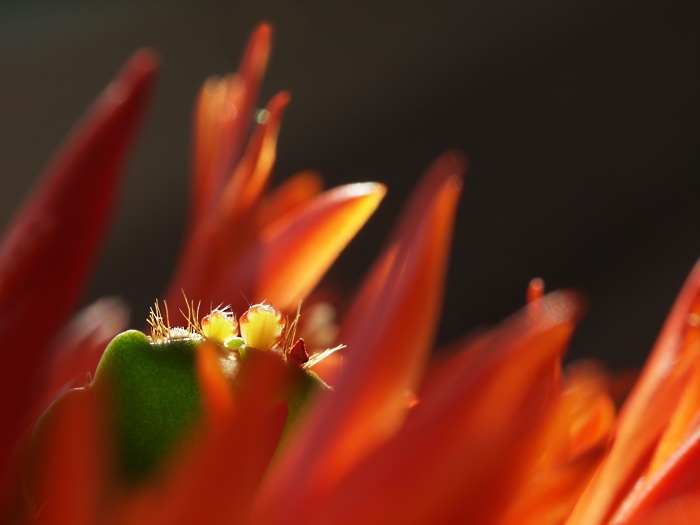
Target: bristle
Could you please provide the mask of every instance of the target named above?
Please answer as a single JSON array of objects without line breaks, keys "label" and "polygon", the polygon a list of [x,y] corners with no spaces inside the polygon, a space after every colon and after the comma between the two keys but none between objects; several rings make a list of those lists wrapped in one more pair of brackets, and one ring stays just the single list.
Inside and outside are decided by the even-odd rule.
[{"label": "bristle", "polygon": [[170,323],[169,309],[166,301],[163,301],[163,310],[161,310],[160,304],[158,299],[150,309],[147,321],[151,328],[151,341],[155,343],[164,343],[173,340],[201,337],[201,329],[198,318],[198,307],[195,311],[193,303],[187,302],[188,308],[188,315],[181,311],[187,322],[187,327],[172,327]]},{"label": "bristle", "polygon": [[297,332],[298,323],[299,323],[302,301],[300,298],[298,305],[295,317],[291,324],[287,324],[288,326],[284,339],[282,353],[287,359],[291,350],[297,340],[296,336]]},{"label": "bristle", "polygon": [[337,351],[338,351],[347,347],[343,343],[336,346],[314,354],[315,355],[310,356],[308,361],[301,367],[308,370],[309,369],[321,361]]}]

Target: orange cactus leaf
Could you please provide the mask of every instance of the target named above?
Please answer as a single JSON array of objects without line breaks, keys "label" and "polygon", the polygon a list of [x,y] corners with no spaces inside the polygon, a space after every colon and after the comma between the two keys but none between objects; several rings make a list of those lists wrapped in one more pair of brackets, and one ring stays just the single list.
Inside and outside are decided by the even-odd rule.
[{"label": "orange cactus leaf", "polygon": [[[2,400],[3,428],[0,438],[0,490],[4,485],[8,459],[18,435],[22,431],[27,408],[33,406],[40,391],[35,384],[42,370],[41,359],[52,337],[68,318],[87,280],[110,217],[125,157],[145,106],[156,67],[156,60],[152,52],[142,51],[134,55],[89,111],[50,165],[44,178],[11,224],[0,248],[0,310],[3,314],[0,324],[0,335],[8,351],[4,352],[0,372],[0,396]],[[51,315],[40,315],[37,310],[46,304],[51,304]]]},{"label": "orange cactus leaf", "polygon": [[234,166],[238,164],[244,145],[244,138],[250,129],[253,115],[257,108],[260,87],[266,70],[270,52],[272,36],[272,27],[266,23],[260,23],[250,37],[238,70],[242,82],[241,99],[235,103],[240,117],[236,121],[236,125],[228,134],[229,139],[227,143],[231,149],[227,153],[229,164],[225,166],[226,172],[221,171],[224,177],[228,176]]},{"label": "orange cactus leaf", "polygon": [[584,362],[567,369],[561,391],[541,425],[530,455],[536,459],[503,515],[498,521],[500,525],[525,523],[532,524],[556,524],[564,522],[598,465],[606,450],[615,423],[615,410],[611,399],[607,393],[607,377],[593,364]]},{"label": "orange cactus leaf", "polygon": [[[405,417],[405,392],[416,387],[434,331],[441,297],[454,213],[461,186],[458,172],[442,172],[441,184],[436,184],[419,212],[422,219],[414,231],[403,231],[381,298],[361,322],[343,330],[343,340],[348,346],[344,372],[338,380],[335,394],[321,397],[280,461],[273,470],[256,508],[269,521],[280,515],[293,522],[302,522],[305,509],[313,508],[354,464],[394,433]],[[285,480],[296,479],[291,488]]]},{"label": "orange cactus leaf", "polygon": [[[397,244],[400,239],[416,229],[422,217],[422,210],[440,185],[444,183],[445,179],[457,174],[462,174],[466,172],[467,166],[466,159],[458,152],[449,151],[440,156],[428,169],[426,174],[421,180],[404,209],[396,228],[392,233],[386,248],[369,272],[347,313],[344,320],[344,325],[349,331],[364,319],[371,317],[370,306],[376,304],[381,301],[380,295],[397,252]],[[343,340],[344,334],[341,335],[339,340]]]},{"label": "orange cactus leaf", "polygon": [[[204,235],[187,249],[187,254],[180,267],[179,277],[174,279],[167,303],[177,308],[183,302],[182,289],[195,294],[206,304],[231,304],[234,310],[244,310],[248,301],[257,302],[267,300],[284,310],[293,311],[299,300],[305,298],[339,254],[376,209],[385,193],[384,186],[374,183],[361,183],[335,188],[318,195],[304,206],[288,214],[260,232],[258,241],[251,246],[236,244],[235,233],[228,229],[228,238],[211,247],[211,238]],[[205,262],[210,256],[217,260],[217,271],[209,267]],[[220,252],[236,252],[231,257],[221,256]],[[222,260],[229,260],[227,268],[220,264]]]},{"label": "orange cactus leaf", "polygon": [[283,91],[277,94],[268,104],[266,108],[268,117],[255,129],[245,154],[224,187],[219,203],[219,211],[225,216],[228,224],[245,228],[251,209],[260,199],[267,186],[276,156],[277,139],[283,114],[291,98],[289,93]]},{"label": "orange cactus leaf", "polygon": [[622,503],[610,521],[612,524],[619,525],[639,523],[650,524],[662,524],[673,523],[686,524],[697,523],[700,518],[700,506],[698,498],[700,494],[700,479],[697,474],[697,466],[700,461],[700,428],[696,425],[693,431],[682,441],[668,458],[662,468],[654,472],[645,483],[638,483]]},{"label": "orange cactus leaf", "polygon": [[323,181],[318,173],[311,171],[303,171],[286,180],[264,197],[258,217],[257,229],[262,229],[302,205],[308,202],[323,190]]},{"label": "orange cactus leaf", "polygon": [[[697,417],[700,411],[700,359],[696,358],[690,368],[684,389],[677,400],[677,405],[670,418],[668,423],[656,447],[654,455],[647,469],[646,476],[650,477],[663,466],[666,460],[670,457],[683,441],[689,430],[693,426],[697,425]],[[695,344],[698,347],[697,333]]]},{"label": "orange cactus leaf", "polygon": [[272,303],[284,310],[292,310],[315,286],[331,264],[377,208],[386,192],[384,185],[373,183],[359,183],[338,187],[320,194],[296,212],[291,213],[262,231],[259,245],[254,256],[259,268],[259,281],[256,285],[254,299],[267,298]]},{"label": "orange cactus leaf", "polygon": [[193,184],[191,206],[190,230],[194,229],[215,204],[217,199],[222,169],[221,153],[223,138],[222,129],[239,117],[235,103],[242,88],[239,76],[231,74],[221,78],[212,77],[206,80],[200,91],[195,110],[193,159]]},{"label": "orange cactus leaf", "polygon": [[254,32],[249,41],[237,74],[227,76],[222,79],[212,78],[207,81],[201,90],[195,113],[193,200],[192,207],[191,228],[194,228],[215,204],[221,189],[240,158],[251,123],[251,118],[257,102],[259,87],[263,77],[269,56],[271,36],[271,27],[262,23]]},{"label": "orange cactus leaf", "polygon": [[620,413],[612,447],[595,476],[580,499],[569,520],[570,524],[603,523],[611,517],[622,502],[628,492],[632,490],[640,477],[644,475],[655,452],[655,447],[665,431],[692,376],[693,364],[698,358],[698,348],[686,340],[689,331],[688,320],[692,313],[697,311],[700,301],[700,263],[698,263],[689,276],[663,328],[651,355],[634,388]]},{"label": "orange cactus leaf", "polygon": [[225,426],[225,422],[233,416],[235,409],[235,400],[228,381],[222,372],[221,359],[218,349],[212,343],[202,343],[199,348],[196,355],[200,384],[203,391],[203,403],[208,423],[212,427],[211,432],[218,432]]},{"label": "orange cactus leaf", "polygon": [[[545,299],[539,316],[535,317],[522,313],[507,321],[476,343],[484,346],[477,361],[468,360],[460,375],[445,367],[445,382],[442,388],[435,388],[413,409],[400,433],[367,456],[320,502],[307,523],[351,523],[352,507],[365,523],[490,522],[496,518],[518,488],[534,459],[531,453],[539,425],[551,407],[557,393],[556,370],[581,309],[577,297],[570,294],[556,294]],[[360,494],[378,496],[360,498]]]},{"label": "orange cactus leaf", "polygon": [[538,472],[524,482],[520,487],[514,503],[510,504],[504,515],[497,521],[497,525],[556,525],[564,523],[575,503],[590,477],[597,467],[603,454],[603,450],[595,450],[566,464],[552,467],[544,471]]},{"label": "orange cactus leaf", "polygon": [[213,288],[217,287],[218,281],[238,260],[240,256],[256,238],[254,207],[260,199],[267,185],[276,154],[276,143],[283,112],[289,101],[288,93],[281,92],[267,105],[270,116],[266,122],[257,127],[248,145],[245,155],[228,180],[221,181],[221,185],[209,200],[209,208],[204,216],[198,212],[192,224],[178,263],[175,277],[166,296],[166,301],[177,309],[184,309],[182,289],[206,302],[212,301]]}]

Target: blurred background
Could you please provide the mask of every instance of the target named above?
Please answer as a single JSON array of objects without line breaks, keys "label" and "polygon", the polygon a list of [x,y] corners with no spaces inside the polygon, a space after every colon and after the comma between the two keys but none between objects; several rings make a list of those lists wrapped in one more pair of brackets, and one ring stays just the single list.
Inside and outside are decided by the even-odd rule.
[{"label": "blurred background", "polygon": [[350,285],[368,268],[407,195],[430,162],[449,147],[466,151],[471,163],[457,221],[440,338],[443,343],[478,327],[492,325],[522,306],[529,279],[542,276],[549,290],[570,286],[586,292],[591,307],[574,339],[569,357],[598,356],[617,368],[640,363],[647,354],[680,287],[700,253],[700,193],[698,35],[700,3],[603,0],[357,1],[345,3],[316,0],[197,1],[133,0],[121,2],[0,0],[0,227],[5,225],[66,133],[135,48],[150,46],[161,53],[162,67],[152,108],[130,163],[116,222],[85,302],[106,294],[122,296],[130,305],[135,326],[141,325],[151,303],[163,291],[178,250],[186,215],[192,104],[204,77],[234,70],[251,29],[263,19],[276,27],[273,53],[261,103],[283,88],[293,93],[280,136],[276,181],[306,167],[320,170],[330,186],[360,180],[380,180],[390,187],[383,206],[329,274],[330,283]]}]

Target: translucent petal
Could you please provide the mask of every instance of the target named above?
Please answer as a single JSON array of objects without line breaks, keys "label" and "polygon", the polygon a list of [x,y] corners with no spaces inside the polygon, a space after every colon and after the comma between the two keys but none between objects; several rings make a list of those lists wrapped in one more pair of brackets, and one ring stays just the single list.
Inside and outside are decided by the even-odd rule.
[{"label": "translucent petal", "polygon": [[[298,516],[316,505],[349,468],[393,433],[405,417],[405,392],[415,387],[429,350],[439,312],[445,268],[451,238],[452,222],[462,183],[453,171],[442,175],[441,184],[435,184],[432,194],[428,195],[418,217],[409,214],[409,220],[415,220],[416,230],[403,229],[380,298],[344,336],[348,346],[344,372],[338,381],[334,395],[322,397],[273,472],[256,508],[269,520],[275,521],[275,516]],[[295,479],[293,486],[284,480]]]},{"label": "translucent petal", "polygon": [[271,36],[271,27],[262,23],[254,32],[249,41],[237,74],[227,76],[222,79],[213,78],[208,80],[201,90],[195,114],[193,204],[191,227],[199,223],[202,217],[210,212],[218,199],[220,191],[239,160],[245,144],[248,131],[252,123],[252,116],[256,107],[260,84],[264,75],[269,55]]},{"label": "translucent petal", "polygon": [[323,185],[322,178],[314,171],[303,171],[287,179],[265,197],[261,203],[261,208],[258,214],[258,228],[261,229],[267,226],[308,202],[322,191]]},{"label": "translucent petal", "polygon": [[475,344],[484,345],[478,352],[478,361],[467,359],[459,373],[444,368],[445,387],[433,389],[413,410],[399,433],[367,457],[354,469],[318,504],[323,510],[309,523],[350,523],[349,510],[353,504],[365,523],[438,523],[459,522],[488,523],[495,519],[517,491],[538,456],[533,454],[541,426],[558,392],[556,379],[559,362],[580,312],[580,301],[572,294],[556,294],[546,299],[539,315],[533,317],[527,310],[502,324]]},{"label": "translucent petal", "polygon": [[306,204],[260,232],[258,243],[241,250],[240,259],[221,272],[213,287],[207,288],[201,300],[215,304],[231,304],[234,311],[244,311],[249,303],[266,301],[285,311],[294,311],[299,300],[304,298],[318,282],[330,265],[376,209],[385,192],[384,186],[372,183],[363,183],[339,187],[320,194]]},{"label": "translucent petal", "polygon": [[[218,190],[210,211],[207,216],[202,218],[190,231],[180,255],[175,273],[166,296],[167,303],[176,311],[185,309],[183,290],[191,297],[196,297],[205,304],[231,304],[231,298],[225,296],[220,283],[258,241],[259,232],[256,227],[257,206],[268,184],[276,153],[276,143],[283,112],[289,101],[289,95],[283,92],[272,99],[267,108],[270,116],[266,122],[257,127],[248,145],[244,156],[229,179]],[[233,293],[240,298],[237,288]]]},{"label": "translucent petal", "polygon": [[695,266],[686,282],[665,324],[649,359],[636,385],[620,413],[615,438],[611,450],[575,508],[569,521],[572,524],[601,522],[610,518],[625,496],[634,486],[647,469],[657,443],[666,428],[691,375],[694,361],[698,358],[698,345],[687,345],[685,339],[690,314],[700,306],[700,263]]}]

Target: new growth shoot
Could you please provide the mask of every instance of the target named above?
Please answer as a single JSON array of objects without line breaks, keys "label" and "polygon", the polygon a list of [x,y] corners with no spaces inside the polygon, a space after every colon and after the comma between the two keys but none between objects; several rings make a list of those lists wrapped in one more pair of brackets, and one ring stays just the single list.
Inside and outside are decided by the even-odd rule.
[{"label": "new growth shoot", "polygon": [[229,306],[212,307],[209,313],[200,318],[200,303],[196,305],[185,297],[187,306],[187,312],[180,311],[186,322],[186,326],[171,326],[169,310],[164,300],[162,310],[158,300],[150,310],[148,322],[151,328],[150,341],[159,344],[185,339],[206,341],[215,344],[225,352],[242,354],[250,349],[278,353],[287,362],[306,370],[345,346],[339,345],[309,355],[302,337],[296,337],[301,315],[301,300],[299,304],[295,316],[291,322],[280,310],[264,301],[253,305],[237,319]]}]

